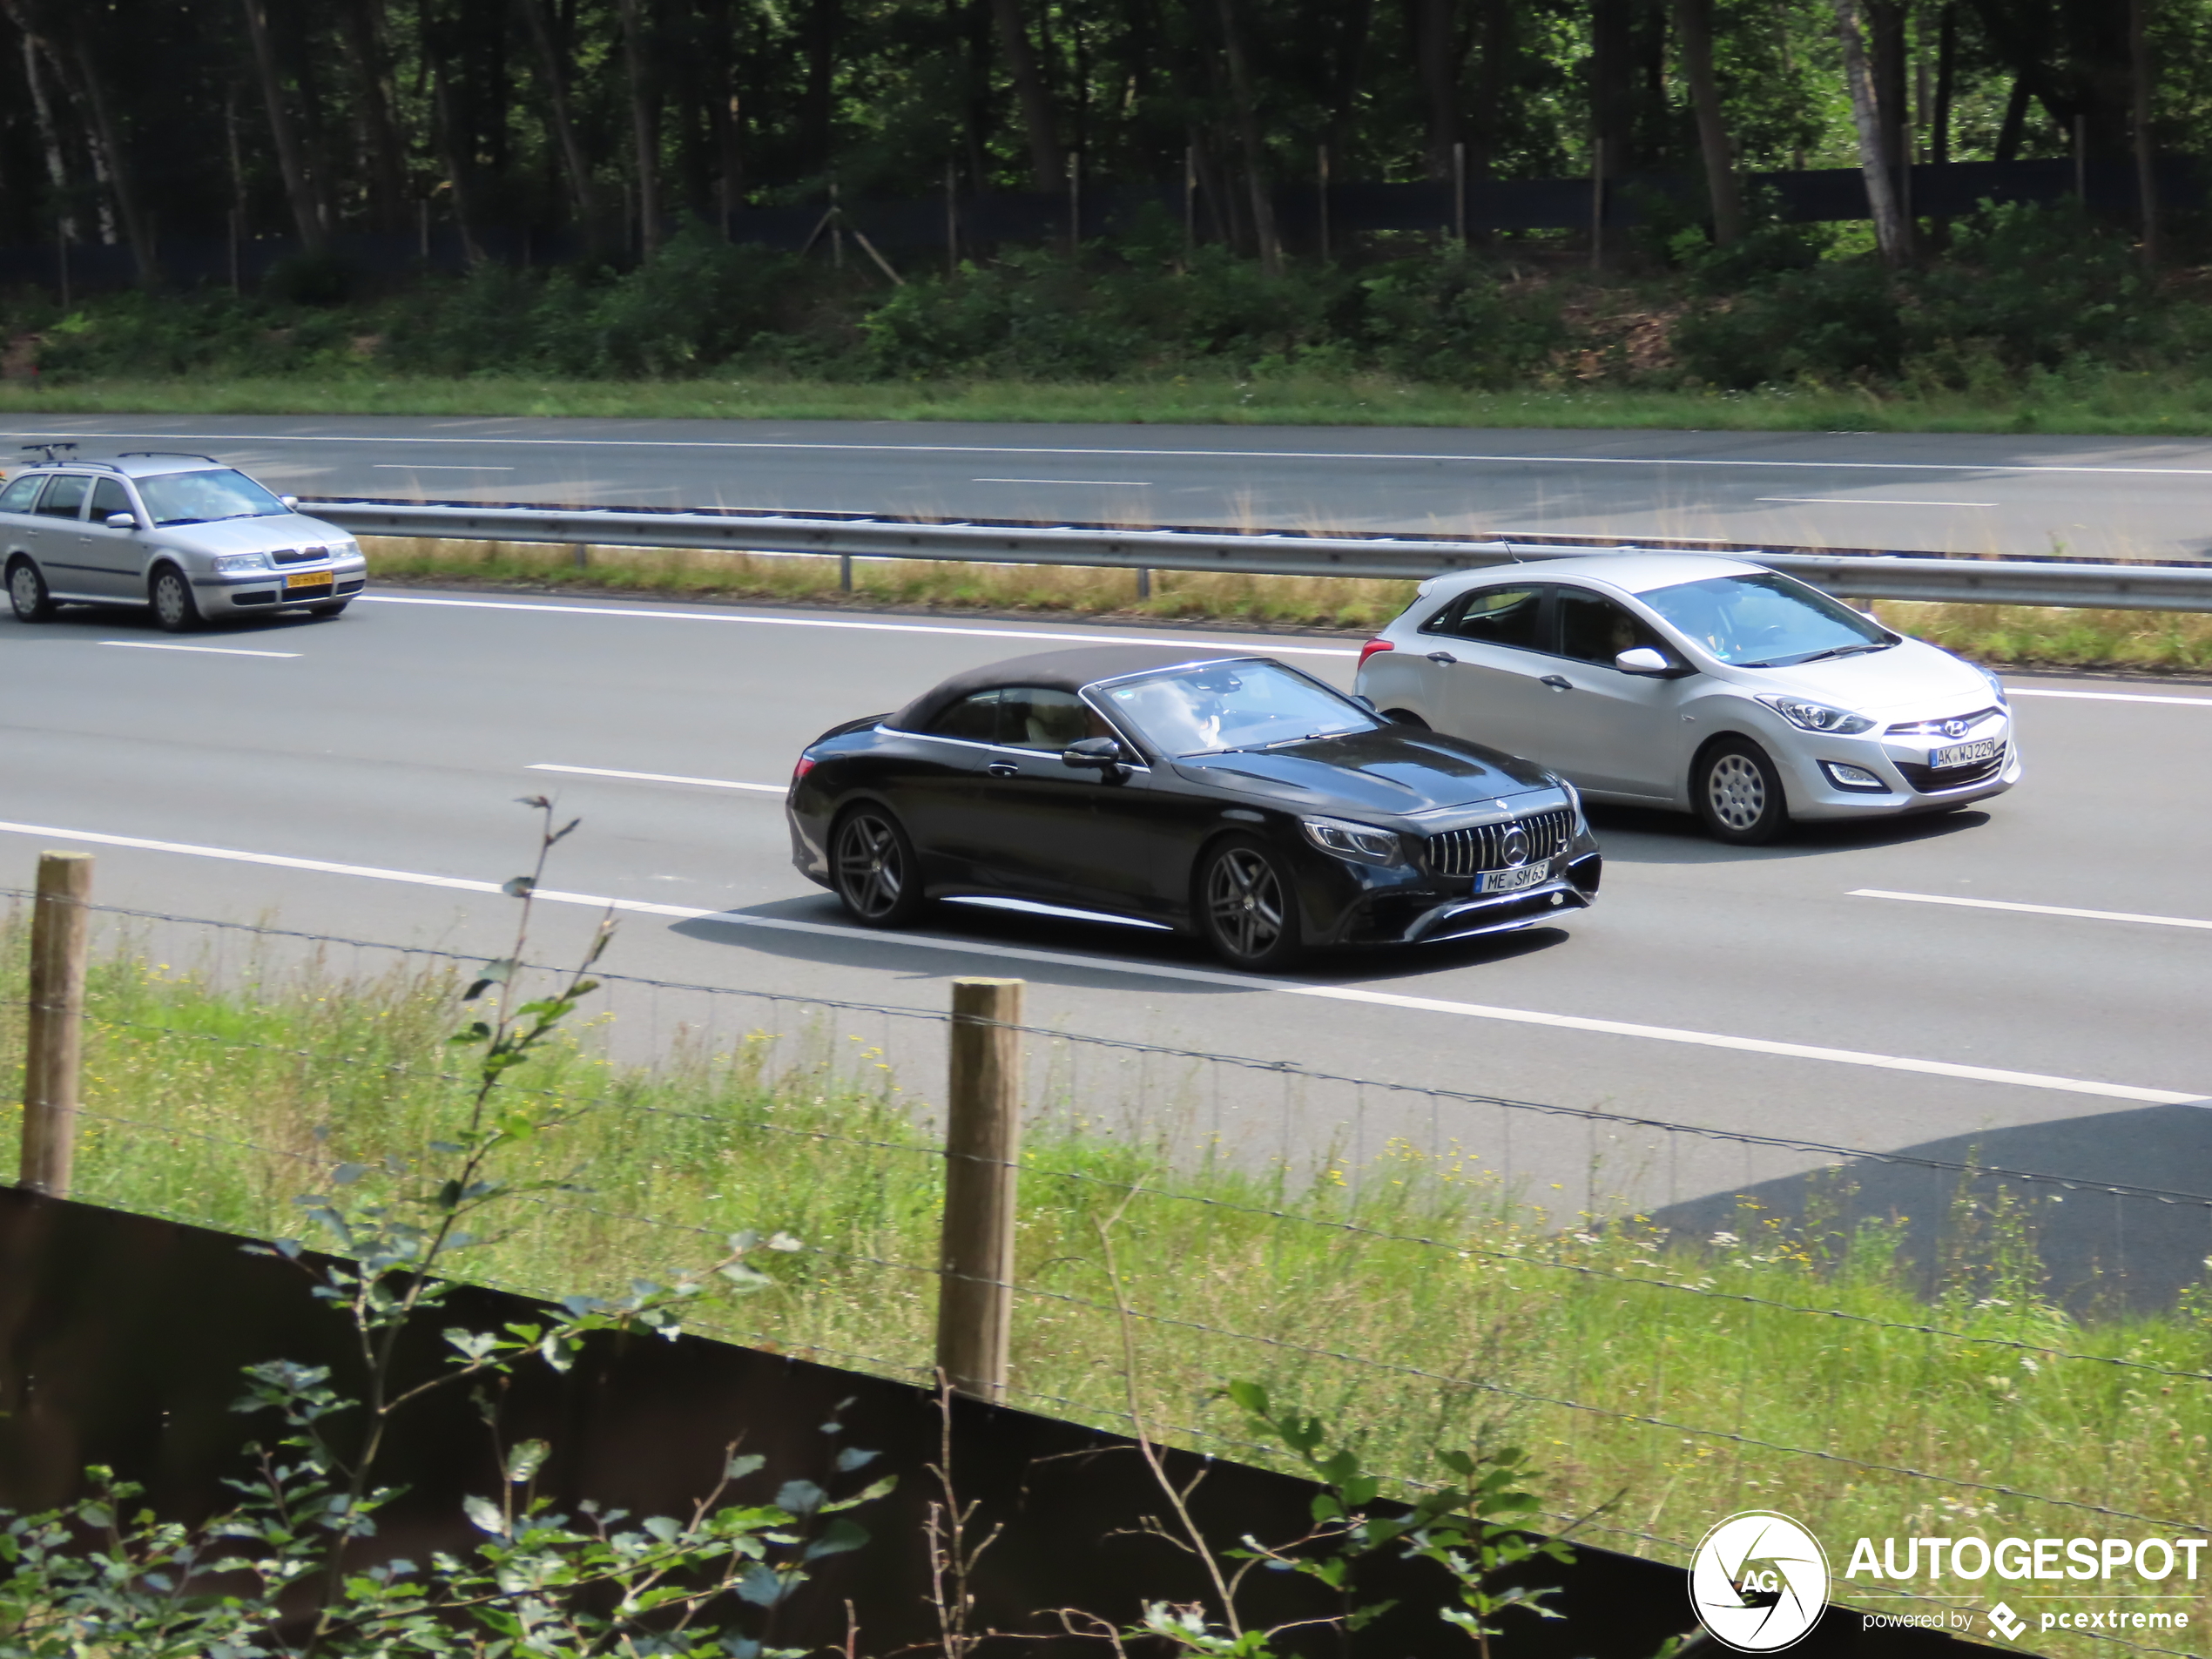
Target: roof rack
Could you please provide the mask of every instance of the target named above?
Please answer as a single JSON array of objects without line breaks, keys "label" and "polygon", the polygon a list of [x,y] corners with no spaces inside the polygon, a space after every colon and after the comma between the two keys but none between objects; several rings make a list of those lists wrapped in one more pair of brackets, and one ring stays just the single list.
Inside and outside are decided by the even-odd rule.
[{"label": "roof rack", "polygon": [[118,458],[186,458],[202,461],[216,465],[222,464],[213,457],[192,452],[145,451],[118,451]]},{"label": "roof rack", "polygon": [[61,451],[73,452],[78,448],[75,441],[37,441],[19,446],[25,451],[37,450],[41,452],[40,460],[44,462],[52,463],[62,458],[57,452]]}]

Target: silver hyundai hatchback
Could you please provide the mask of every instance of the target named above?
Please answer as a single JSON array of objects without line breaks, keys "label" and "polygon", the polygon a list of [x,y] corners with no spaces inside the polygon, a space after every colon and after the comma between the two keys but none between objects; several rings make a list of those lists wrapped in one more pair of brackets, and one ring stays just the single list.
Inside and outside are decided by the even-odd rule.
[{"label": "silver hyundai hatchback", "polygon": [[355,538],[334,525],[299,513],[292,498],[277,496],[243,473],[201,455],[138,452],[105,460],[50,459],[24,467],[0,490],[0,546],[6,590],[18,621],[42,622],[63,602],[149,608],[162,629],[182,632],[203,623],[300,605],[318,618],[339,616],[365,582],[366,563]]}]

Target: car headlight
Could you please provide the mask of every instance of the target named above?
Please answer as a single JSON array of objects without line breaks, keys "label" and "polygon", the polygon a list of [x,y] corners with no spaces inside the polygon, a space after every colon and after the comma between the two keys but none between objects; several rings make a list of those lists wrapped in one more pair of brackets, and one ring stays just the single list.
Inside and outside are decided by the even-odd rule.
[{"label": "car headlight", "polygon": [[1976,663],[1971,664],[1988,681],[2000,705],[2008,707],[2008,698],[2006,687],[1997,673],[1981,664]]},{"label": "car headlight", "polygon": [[1810,732],[1846,735],[1860,733],[1871,729],[1874,722],[1866,717],[1838,708],[1787,696],[1763,695],[1757,699],[1777,711],[1796,726]]},{"label": "car headlight", "polygon": [[213,569],[217,574],[226,574],[265,570],[271,568],[267,555],[261,553],[244,553],[217,556],[213,561]]},{"label": "car headlight", "polygon": [[1312,844],[1322,850],[1347,860],[1380,866],[1392,866],[1404,862],[1401,842],[1397,833],[1351,822],[1323,818],[1301,819],[1303,833]]}]

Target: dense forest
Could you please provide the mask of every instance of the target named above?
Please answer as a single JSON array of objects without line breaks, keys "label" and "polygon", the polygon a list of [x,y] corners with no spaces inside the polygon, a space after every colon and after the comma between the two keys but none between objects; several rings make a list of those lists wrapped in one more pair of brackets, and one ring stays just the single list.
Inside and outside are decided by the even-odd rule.
[{"label": "dense forest", "polygon": [[2157,151],[2194,151],[2212,113],[2212,6],[2201,0],[0,0],[10,49],[0,56],[0,240],[95,239],[154,250],[158,232],[289,232],[313,246],[347,229],[413,230],[422,202],[459,222],[636,227],[648,242],[685,212],[715,220],[753,205],[819,196],[833,178],[852,193],[935,192],[953,167],[967,190],[1060,189],[1071,165],[1095,180],[1171,181],[1193,161],[1219,197],[1252,201],[1251,184],[1309,180],[1325,163],[1342,180],[1537,177],[1605,170],[1621,175],[1858,165],[1862,125],[1891,162],[2067,155],[2131,156],[2139,131]]},{"label": "dense forest", "polygon": [[[1695,205],[1615,252],[1616,262],[1696,269],[1709,291],[1768,279],[1827,284],[1816,294],[1770,293],[1767,315],[1686,315],[1664,357],[1721,383],[1771,379],[1809,313],[1844,334],[1803,371],[1886,373],[1959,333],[1938,292],[1804,270],[1855,261],[1898,272],[1973,261],[2012,283],[2049,276],[2058,287],[1972,334],[2011,364],[2147,339],[2137,266],[2194,260],[2202,236],[2186,158],[2212,145],[2212,0],[0,0],[0,246],[111,245],[152,288],[175,238],[283,238],[311,263],[363,234],[451,236],[475,264],[534,232],[600,287],[504,288],[390,329],[395,358],[482,368],[488,328],[518,365],[610,373],[606,286],[632,283],[632,310],[697,305],[725,313],[630,354],[625,372],[668,372],[814,325],[771,314],[779,258],[724,258],[745,213],[829,200],[1163,187],[1204,197],[1209,252],[1298,290],[1260,299],[1244,274],[1216,277],[1270,320],[1224,327],[1250,354],[1338,348],[1358,360],[1494,380],[1573,350],[1633,359],[1634,342],[1579,335],[1571,314],[1468,266],[1568,251],[1572,233],[1485,238],[1413,273],[1329,279],[1275,221],[1285,191],[1336,185],[1585,178],[1688,180]],[[921,373],[989,359],[1022,320],[1007,275],[1050,276],[1018,248],[973,249],[996,274],[855,300],[830,331],[880,373]],[[2089,158],[2128,181],[2118,205],[1917,220],[1898,165]],[[1869,222],[1843,234],[1778,226],[1750,174],[1859,169]],[[1031,368],[1109,373],[1169,300],[1091,287],[1030,306],[1058,324],[1072,311],[1112,313],[1082,368],[1055,343]],[[1404,260],[1415,250],[1386,238],[1334,249],[1339,266]],[[636,280],[672,253],[657,295]],[[533,344],[514,339],[521,313],[539,314]],[[74,347],[81,366],[100,357],[94,329]]]}]

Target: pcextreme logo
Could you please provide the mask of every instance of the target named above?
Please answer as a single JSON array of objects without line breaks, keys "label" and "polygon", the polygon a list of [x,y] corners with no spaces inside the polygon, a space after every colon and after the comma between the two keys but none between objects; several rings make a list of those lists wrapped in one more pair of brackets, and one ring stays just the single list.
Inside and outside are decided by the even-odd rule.
[{"label": "pcextreme logo", "polygon": [[1717,1642],[1741,1653],[1764,1654],[1782,1651],[1800,1641],[1818,1620],[1828,1602],[1830,1577],[1825,1554],[1817,1539],[1801,1524],[1776,1512],[1751,1511],[1728,1517],[1710,1530],[1697,1548],[1690,1569],[1690,1596],[1699,1622]]}]

